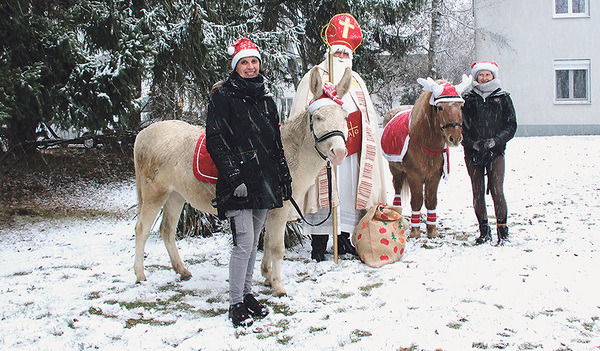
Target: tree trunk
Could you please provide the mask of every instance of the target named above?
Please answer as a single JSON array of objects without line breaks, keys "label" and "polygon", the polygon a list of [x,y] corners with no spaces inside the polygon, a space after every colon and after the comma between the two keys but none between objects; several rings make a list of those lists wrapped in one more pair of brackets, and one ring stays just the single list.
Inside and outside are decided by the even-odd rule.
[{"label": "tree trunk", "polygon": [[428,55],[428,71],[430,76],[434,79],[438,79],[436,60],[436,54],[438,50],[440,39],[441,33],[440,29],[441,25],[442,8],[443,4],[443,0],[431,0],[431,23],[429,44]]}]

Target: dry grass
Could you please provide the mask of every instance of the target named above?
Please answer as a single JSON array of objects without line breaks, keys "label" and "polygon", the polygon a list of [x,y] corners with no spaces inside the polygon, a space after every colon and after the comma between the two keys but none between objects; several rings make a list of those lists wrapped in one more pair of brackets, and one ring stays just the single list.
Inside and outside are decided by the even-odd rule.
[{"label": "dry grass", "polygon": [[110,152],[99,149],[77,149],[61,148],[44,151],[16,159],[10,155],[0,155],[0,226],[10,225],[15,215],[48,218],[57,215],[80,216],[89,216],[98,215],[92,211],[78,208],[70,202],[70,197],[91,185],[130,179],[134,176],[133,155],[131,148],[115,152]]}]

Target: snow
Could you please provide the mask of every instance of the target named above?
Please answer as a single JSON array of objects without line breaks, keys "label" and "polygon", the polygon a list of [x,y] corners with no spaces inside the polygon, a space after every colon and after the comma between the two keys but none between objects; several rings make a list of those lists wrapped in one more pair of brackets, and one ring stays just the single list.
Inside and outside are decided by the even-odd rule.
[{"label": "snow", "polygon": [[[596,290],[600,275],[597,213],[600,206],[600,135],[514,138],[508,145],[505,190],[509,207],[510,243],[503,247],[473,245],[478,230],[472,208],[471,189],[460,148],[452,149],[450,179],[440,184],[438,212],[441,239],[409,239],[403,260],[375,269],[347,256],[334,263],[330,254],[321,264],[310,260],[310,242],[287,251],[283,266],[283,281],[289,296],[278,298],[270,295],[271,289],[263,285],[258,262],[255,273],[255,296],[269,306],[272,313],[249,328],[233,328],[227,318],[229,235],[220,233],[210,238],[190,238],[179,241],[180,254],[194,277],[182,282],[170,267],[168,255],[157,232],[152,235],[146,247],[146,282],[136,285],[133,271],[135,210],[129,208],[137,202],[133,182],[84,190],[93,196],[79,198],[82,206],[91,204],[111,212],[119,211],[124,215],[103,218],[53,220],[30,222],[22,217],[13,228],[0,229],[0,348],[15,350],[279,350],[401,350],[454,350],[477,349],[535,350],[600,350],[600,299]],[[488,213],[493,217],[492,199],[488,196]]]}]

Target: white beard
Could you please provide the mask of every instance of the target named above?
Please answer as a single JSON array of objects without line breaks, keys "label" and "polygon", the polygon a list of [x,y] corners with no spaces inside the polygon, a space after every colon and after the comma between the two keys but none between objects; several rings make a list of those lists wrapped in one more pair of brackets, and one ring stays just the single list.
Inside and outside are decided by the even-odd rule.
[{"label": "white beard", "polygon": [[[333,57],[333,80],[334,84],[338,84],[342,77],[344,73],[346,68],[348,67],[352,70],[352,60],[350,59],[344,59]],[[329,57],[327,57],[325,61],[327,62],[327,68],[329,71]]]}]

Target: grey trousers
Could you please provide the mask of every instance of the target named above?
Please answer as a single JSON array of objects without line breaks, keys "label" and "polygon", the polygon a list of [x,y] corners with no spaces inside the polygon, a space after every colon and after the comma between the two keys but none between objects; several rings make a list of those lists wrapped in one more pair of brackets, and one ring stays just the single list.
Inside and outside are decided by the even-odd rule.
[{"label": "grey trousers", "polygon": [[230,220],[234,244],[230,258],[229,269],[230,305],[242,302],[245,295],[252,293],[252,279],[256,259],[258,242],[261,231],[264,227],[268,210],[264,209],[246,209],[242,210],[237,210],[227,211],[226,215]]}]

